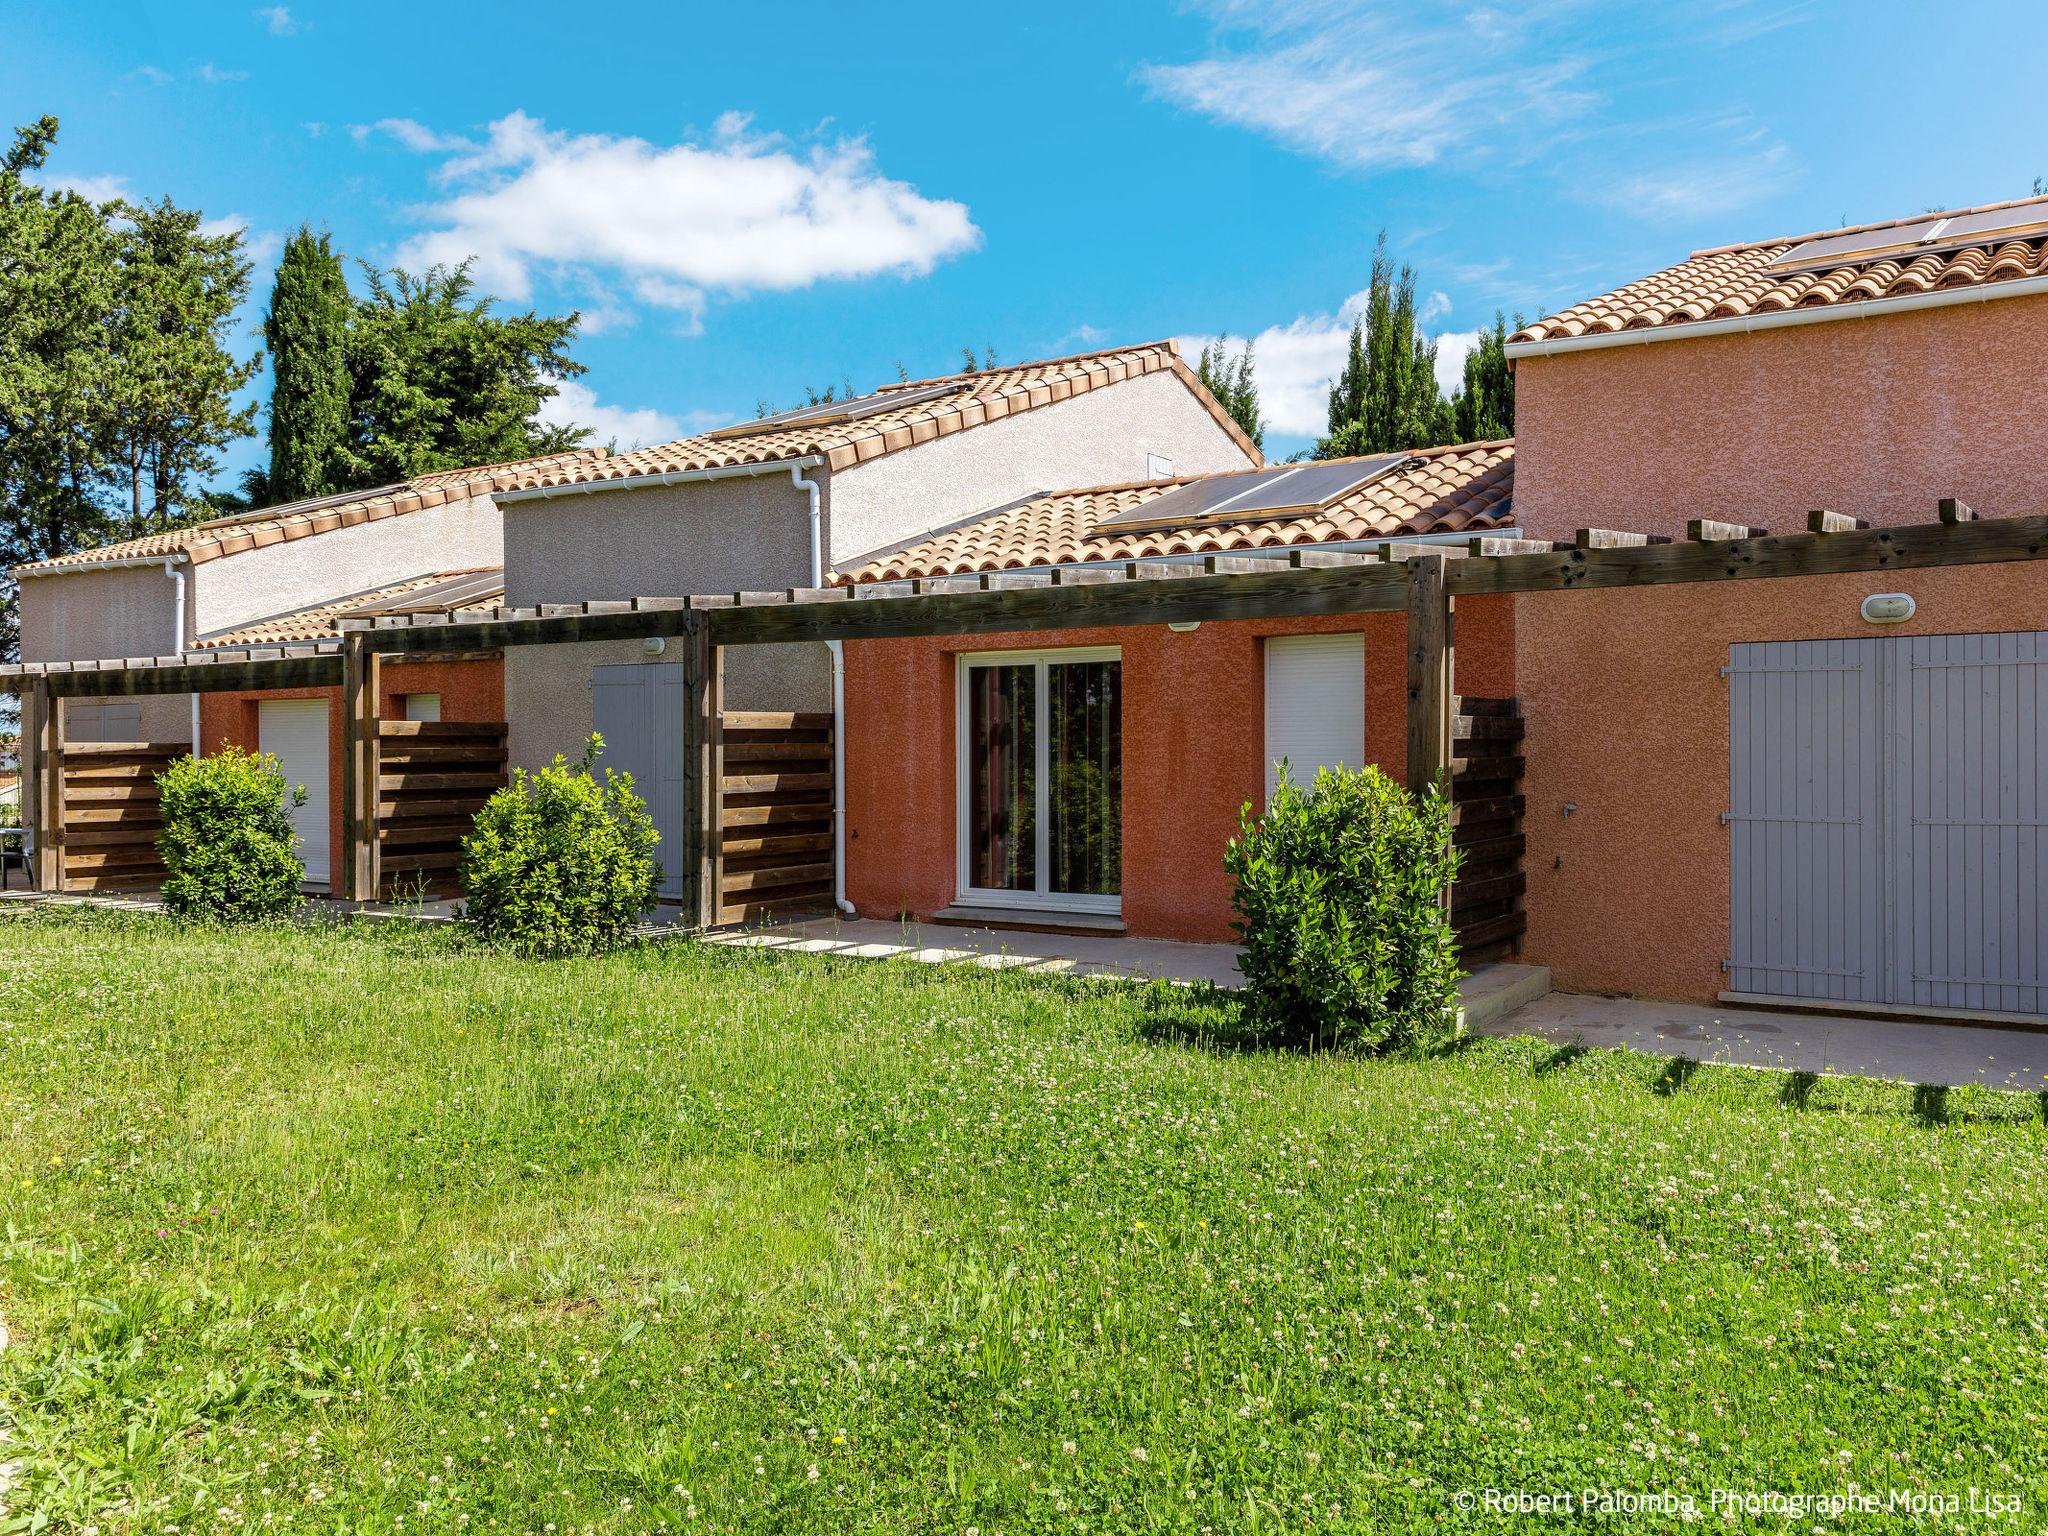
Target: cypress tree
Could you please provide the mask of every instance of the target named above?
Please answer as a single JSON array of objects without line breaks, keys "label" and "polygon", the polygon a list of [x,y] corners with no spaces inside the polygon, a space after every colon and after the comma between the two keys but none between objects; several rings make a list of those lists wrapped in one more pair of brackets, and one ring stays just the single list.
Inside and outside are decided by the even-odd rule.
[{"label": "cypress tree", "polygon": [[303,226],[285,245],[263,329],[273,368],[270,432],[271,459],[265,494],[274,502],[294,501],[347,489],[344,454],[350,427],[351,387],[346,347],[351,304],[341,263],[327,235]]},{"label": "cypress tree", "polygon": [[1505,351],[1508,329],[1504,316],[1497,312],[1492,329],[1481,331],[1476,343],[1464,360],[1462,386],[1453,398],[1457,440],[1468,442],[1512,437],[1514,429],[1514,380]]},{"label": "cypress tree", "polygon": [[1422,332],[1415,296],[1416,275],[1412,267],[1394,268],[1383,231],[1375,249],[1365,307],[1354,320],[1344,369],[1331,384],[1328,400],[1329,434],[1316,445],[1316,458],[1333,458],[1396,451],[1448,441],[1453,428],[1452,413],[1435,380],[1436,344]]},{"label": "cypress tree", "polygon": [[1197,376],[1257,447],[1263,449],[1264,423],[1261,417],[1258,391],[1254,375],[1253,346],[1248,340],[1242,351],[1233,360],[1228,351],[1228,340],[1226,336],[1203,346],[1198,361]]}]

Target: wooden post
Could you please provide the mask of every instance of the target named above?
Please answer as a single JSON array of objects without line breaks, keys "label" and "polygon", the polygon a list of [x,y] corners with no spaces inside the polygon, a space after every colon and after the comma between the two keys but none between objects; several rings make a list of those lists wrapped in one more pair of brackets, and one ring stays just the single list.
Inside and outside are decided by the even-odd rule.
[{"label": "wooden post", "polygon": [[707,910],[715,911],[716,891],[707,892],[710,851],[716,836],[716,798],[709,788],[715,726],[713,674],[717,665],[709,639],[709,623],[701,617],[695,616],[682,635],[685,699],[683,846],[675,852],[684,893],[685,924],[699,928],[708,926]]},{"label": "wooden post", "polygon": [[356,631],[344,637],[341,699],[342,751],[342,856],[338,895],[345,901],[376,901],[380,888],[378,829],[378,763],[377,736],[381,656],[370,648],[371,634]]},{"label": "wooden post", "polygon": [[1452,602],[1446,590],[1446,557],[1438,552],[1413,555],[1406,561],[1408,605],[1408,711],[1406,785],[1414,793],[1448,775],[1451,758],[1451,719],[1453,672]]},{"label": "wooden post", "polygon": [[20,696],[23,705],[22,740],[25,746],[32,746],[34,763],[33,798],[29,803],[35,826],[35,850],[32,873],[36,889],[47,894],[61,890],[63,861],[61,700],[54,696],[48,681],[41,678]]}]

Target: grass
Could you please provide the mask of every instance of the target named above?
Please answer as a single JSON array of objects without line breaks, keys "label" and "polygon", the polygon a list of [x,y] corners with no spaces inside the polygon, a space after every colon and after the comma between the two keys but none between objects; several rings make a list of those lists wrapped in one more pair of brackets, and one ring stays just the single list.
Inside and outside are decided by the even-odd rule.
[{"label": "grass", "polygon": [[[1436,1060],[1375,1062],[1230,1050],[1231,1003],[1210,995],[673,945],[596,961],[537,966],[464,951],[445,934],[407,927],[217,933],[111,914],[47,913],[0,920],[0,1308],[14,1336],[0,1363],[0,1400],[21,1466],[8,1507],[57,1531],[1203,1531],[1500,1529],[1510,1517],[1458,1507],[1462,1490],[1667,1490],[1708,1502],[1714,1489],[2017,1496],[2031,1527],[2048,1505],[2048,1139],[2034,1098],[1768,1074],[1496,1040]],[[1899,1513],[1840,1521],[1862,1531],[1910,1523]],[[1612,1521],[1649,1529],[1686,1523],[1669,1513]]]}]

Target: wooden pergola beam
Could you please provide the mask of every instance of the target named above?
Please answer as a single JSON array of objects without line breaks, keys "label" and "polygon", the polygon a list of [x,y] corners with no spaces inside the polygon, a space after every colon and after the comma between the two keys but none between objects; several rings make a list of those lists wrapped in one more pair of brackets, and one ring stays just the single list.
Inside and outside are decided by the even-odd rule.
[{"label": "wooden pergola beam", "polygon": [[345,901],[376,901],[380,892],[378,817],[378,721],[381,656],[371,648],[368,634],[345,636],[342,663],[340,710],[342,729],[342,852],[338,895]]}]

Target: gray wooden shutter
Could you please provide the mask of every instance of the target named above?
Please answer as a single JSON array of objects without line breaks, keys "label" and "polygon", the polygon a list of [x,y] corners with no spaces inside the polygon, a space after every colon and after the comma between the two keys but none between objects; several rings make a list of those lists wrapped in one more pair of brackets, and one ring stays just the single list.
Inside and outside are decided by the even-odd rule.
[{"label": "gray wooden shutter", "polygon": [[686,694],[682,663],[601,665],[592,669],[593,721],[606,746],[596,768],[600,774],[605,767],[633,774],[635,791],[645,802],[660,838],[655,855],[663,867],[662,896],[679,901],[684,895],[684,722]]}]

